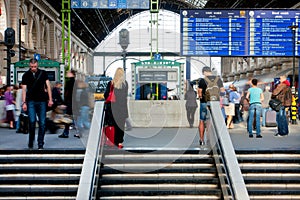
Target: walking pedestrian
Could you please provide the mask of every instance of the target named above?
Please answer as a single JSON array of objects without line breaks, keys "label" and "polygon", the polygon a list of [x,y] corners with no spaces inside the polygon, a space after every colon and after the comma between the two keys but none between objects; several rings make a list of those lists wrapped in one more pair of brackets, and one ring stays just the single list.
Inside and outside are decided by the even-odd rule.
[{"label": "walking pedestrian", "polygon": [[122,68],[117,68],[114,77],[108,84],[106,88],[106,90],[104,94],[106,101],[112,88],[115,96],[115,100],[114,102],[106,103],[106,111],[105,118],[106,116],[105,122],[109,121],[109,123],[115,127],[115,131],[114,144],[120,148],[123,148],[124,134],[125,124],[125,120],[129,117],[128,112],[127,98],[128,90],[128,84],[126,80],[125,79],[124,69]]},{"label": "walking pedestrian", "polygon": [[[68,71],[66,75],[66,80],[64,92],[64,103],[66,106],[66,114],[70,116],[73,120],[71,121],[74,122],[73,115],[73,90],[75,83],[76,71],[72,69]],[[70,127],[72,123],[69,123],[65,122],[64,124],[64,128],[63,133],[58,136],[60,138],[69,138],[69,133]]]},{"label": "walking pedestrian", "polygon": [[9,128],[12,129],[14,129],[14,123],[15,119],[14,115],[15,109],[15,102],[16,104],[15,98],[12,92],[12,89],[13,87],[9,85],[7,85],[6,88],[6,90],[4,94],[5,99],[6,111],[6,120],[9,124]]},{"label": "walking pedestrian", "polygon": [[[207,84],[204,78],[202,78],[199,80],[198,87],[198,95],[200,100],[199,115],[199,125],[198,127],[200,136],[200,140],[199,142],[201,146],[205,144],[204,140],[205,124],[207,117],[207,106],[210,99],[206,98],[206,94]],[[202,68],[202,71],[203,75],[213,82],[217,77],[218,79],[216,84],[219,89],[219,94],[222,93],[226,94],[225,93],[225,89],[224,89],[222,80],[217,76],[212,74],[210,67],[206,66]]]},{"label": "walking pedestrian", "polygon": [[38,149],[43,149],[46,123],[46,112],[47,104],[50,108],[53,104],[52,97],[52,93],[49,79],[45,70],[38,69],[38,60],[34,59],[30,59],[29,64],[30,69],[23,74],[22,79],[22,107],[24,111],[28,111],[29,121],[29,139],[28,146],[31,150],[34,144],[36,124],[36,116],[38,116],[38,126],[39,124],[37,141],[38,143]]},{"label": "walking pedestrian", "polygon": [[193,88],[191,84],[189,82],[187,85],[187,90],[184,97],[186,101],[185,108],[186,106],[187,117],[188,123],[189,121],[189,127],[192,128],[194,123],[194,118],[195,112],[198,106],[196,99],[196,93]]}]

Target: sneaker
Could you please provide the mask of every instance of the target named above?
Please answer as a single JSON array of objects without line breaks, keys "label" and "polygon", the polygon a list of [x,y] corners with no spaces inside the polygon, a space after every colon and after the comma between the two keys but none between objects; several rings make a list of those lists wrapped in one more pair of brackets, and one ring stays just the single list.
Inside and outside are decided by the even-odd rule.
[{"label": "sneaker", "polygon": [[57,137],[61,138],[68,138],[70,136],[63,134],[62,134]]},{"label": "sneaker", "polygon": [[249,138],[253,138],[253,135],[251,134],[249,134]]},{"label": "sneaker", "polygon": [[262,138],[262,135],[256,135],[256,138]]},{"label": "sneaker", "polygon": [[286,137],[288,135],[282,135],[278,133],[274,134],[275,137]]},{"label": "sneaker", "polygon": [[43,150],[44,149],[43,146],[39,146],[38,149],[39,150]]},{"label": "sneaker", "polygon": [[204,141],[199,140],[201,141],[199,141],[200,146],[201,146],[205,145]]}]

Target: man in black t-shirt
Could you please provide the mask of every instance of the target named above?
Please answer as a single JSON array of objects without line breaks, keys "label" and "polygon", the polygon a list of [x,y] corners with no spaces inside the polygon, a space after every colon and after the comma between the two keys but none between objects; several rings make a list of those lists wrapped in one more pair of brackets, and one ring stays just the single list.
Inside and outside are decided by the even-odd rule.
[{"label": "man in black t-shirt", "polygon": [[[206,120],[207,110],[207,101],[205,96],[205,92],[207,88],[207,84],[204,78],[202,78],[199,80],[198,87],[198,96],[200,100],[199,119],[199,126],[200,142],[199,140],[200,145],[204,145],[204,138],[205,126],[204,124]],[[214,81],[217,77],[218,76],[212,75],[211,67],[205,66],[202,70],[203,75],[209,79],[210,81]],[[219,77],[219,81],[218,79],[217,84],[220,90],[220,93],[225,93],[225,89],[224,89],[222,80]]]},{"label": "man in black t-shirt", "polygon": [[38,69],[38,61],[35,59],[31,59],[29,62],[30,69],[23,74],[22,79],[22,108],[25,112],[28,111],[29,121],[29,139],[28,146],[31,150],[34,144],[36,124],[36,115],[38,118],[38,122],[39,126],[37,142],[38,142],[38,149],[43,149],[46,123],[46,112],[47,104],[50,108],[53,105],[51,88],[49,79],[45,70]]}]

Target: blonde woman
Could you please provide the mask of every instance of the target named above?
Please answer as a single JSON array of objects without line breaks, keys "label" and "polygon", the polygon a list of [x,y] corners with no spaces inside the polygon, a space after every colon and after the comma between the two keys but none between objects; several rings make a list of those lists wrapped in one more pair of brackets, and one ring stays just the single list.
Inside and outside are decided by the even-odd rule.
[{"label": "blonde woman", "polygon": [[104,96],[106,100],[109,95],[110,89],[113,88],[115,96],[115,100],[114,102],[106,103],[105,123],[108,125],[111,125],[115,127],[115,131],[114,144],[120,148],[123,148],[124,135],[125,123],[126,118],[128,118],[127,96],[128,92],[128,84],[126,80],[125,81],[125,76],[123,68],[117,68],[114,76],[113,80],[110,81],[107,86],[104,95]]}]

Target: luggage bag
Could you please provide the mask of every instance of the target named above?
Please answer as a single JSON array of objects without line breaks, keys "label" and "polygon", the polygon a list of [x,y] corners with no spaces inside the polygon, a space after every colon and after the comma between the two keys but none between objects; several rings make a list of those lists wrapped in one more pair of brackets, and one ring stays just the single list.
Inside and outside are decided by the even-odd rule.
[{"label": "luggage bag", "polygon": [[105,144],[109,146],[114,146],[115,130],[114,126],[105,126],[104,128],[104,132],[106,136],[106,140]]},{"label": "luggage bag", "polygon": [[266,127],[275,127],[277,126],[276,119],[276,111],[272,110],[268,110],[266,113]]}]

